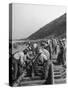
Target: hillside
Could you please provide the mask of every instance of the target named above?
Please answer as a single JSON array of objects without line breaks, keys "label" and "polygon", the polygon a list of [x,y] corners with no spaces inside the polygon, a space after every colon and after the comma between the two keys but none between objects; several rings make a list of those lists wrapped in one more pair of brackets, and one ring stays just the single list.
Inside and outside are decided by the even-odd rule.
[{"label": "hillside", "polygon": [[49,23],[43,27],[39,29],[39,30],[28,37],[27,39],[33,40],[46,38],[50,37],[48,38],[55,37],[60,37],[61,38],[66,37],[66,14],[63,15]]}]

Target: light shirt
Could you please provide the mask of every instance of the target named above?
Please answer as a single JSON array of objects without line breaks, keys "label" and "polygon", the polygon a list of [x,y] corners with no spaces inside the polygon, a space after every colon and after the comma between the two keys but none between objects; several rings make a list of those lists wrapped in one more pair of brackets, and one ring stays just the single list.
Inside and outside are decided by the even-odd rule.
[{"label": "light shirt", "polygon": [[22,64],[24,61],[24,54],[21,50],[20,52],[16,53],[14,56],[15,59],[19,60],[20,58]]},{"label": "light shirt", "polygon": [[50,56],[49,51],[45,49],[40,48],[39,51],[41,54],[41,58],[43,59],[44,57],[45,60],[49,60]]}]

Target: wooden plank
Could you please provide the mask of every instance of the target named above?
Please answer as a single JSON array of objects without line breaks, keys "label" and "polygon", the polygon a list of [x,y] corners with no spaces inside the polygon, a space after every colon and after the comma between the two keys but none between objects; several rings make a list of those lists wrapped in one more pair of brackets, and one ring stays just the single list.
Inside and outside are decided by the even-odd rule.
[{"label": "wooden plank", "polygon": [[40,84],[44,84],[45,82],[45,80],[35,80],[33,81],[25,81],[20,83],[20,85],[33,85]]}]

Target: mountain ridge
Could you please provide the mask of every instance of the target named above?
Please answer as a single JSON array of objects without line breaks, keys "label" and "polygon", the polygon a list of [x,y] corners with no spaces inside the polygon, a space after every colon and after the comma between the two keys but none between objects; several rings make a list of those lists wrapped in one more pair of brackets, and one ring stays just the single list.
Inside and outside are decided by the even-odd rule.
[{"label": "mountain ridge", "polygon": [[[64,37],[66,37],[66,13],[58,18],[56,19],[51,22],[45,25],[46,25],[41,28],[38,30],[36,32],[30,35],[27,39],[29,39],[29,40],[43,39],[43,38],[46,38],[52,35],[53,37],[60,37],[60,36],[63,36],[62,34],[64,34]],[[64,33],[65,33],[65,34]]]}]

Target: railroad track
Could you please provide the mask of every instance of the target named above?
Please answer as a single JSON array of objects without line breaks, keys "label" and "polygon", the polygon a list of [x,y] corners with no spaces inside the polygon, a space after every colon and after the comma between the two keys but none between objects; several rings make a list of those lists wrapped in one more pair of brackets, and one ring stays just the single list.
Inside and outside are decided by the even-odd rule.
[{"label": "railroad track", "polygon": [[[66,83],[66,68],[61,65],[55,65],[51,63],[52,67],[52,84],[61,84]],[[26,76],[24,81],[21,80],[19,87],[20,86],[33,85],[41,85],[45,83],[47,81],[43,80],[40,80],[40,78],[36,77],[32,80],[31,79],[27,77],[26,79]]]}]

